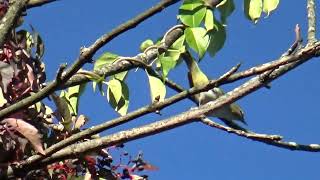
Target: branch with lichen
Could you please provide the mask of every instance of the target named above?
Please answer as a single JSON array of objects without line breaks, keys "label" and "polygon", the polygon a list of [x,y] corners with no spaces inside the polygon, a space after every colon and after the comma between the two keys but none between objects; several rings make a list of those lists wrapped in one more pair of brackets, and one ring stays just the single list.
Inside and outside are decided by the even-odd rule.
[{"label": "branch with lichen", "polygon": [[315,12],[316,7],[315,0],[307,0],[307,10],[308,26],[308,44],[311,44],[316,42],[316,11]]},{"label": "branch with lichen", "polygon": [[2,47],[6,40],[9,34],[14,27],[18,18],[19,18],[26,5],[28,1],[29,0],[17,0],[19,1],[14,1],[12,5],[10,5],[8,10],[6,14],[1,18],[0,23],[0,46]]}]

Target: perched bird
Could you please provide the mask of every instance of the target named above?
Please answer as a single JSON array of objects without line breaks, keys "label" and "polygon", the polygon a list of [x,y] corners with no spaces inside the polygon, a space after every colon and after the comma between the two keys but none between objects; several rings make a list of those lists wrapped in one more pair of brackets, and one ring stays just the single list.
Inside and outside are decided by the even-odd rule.
[{"label": "perched bird", "polygon": [[[238,129],[244,129],[236,125],[234,125],[233,121],[239,121],[245,124],[246,124],[245,120],[244,119],[244,114],[240,106],[235,103],[231,103],[233,104],[226,105],[222,107],[207,114],[205,115],[216,117],[220,119],[225,123],[228,125]],[[189,70],[188,75],[189,82],[190,86],[195,87],[202,87],[208,84],[209,80],[207,76],[202,72],[197,63],[192,57],[189,53],[184,58]],[[199,93],[200,94],[195,95],[199,102],[199,106],[203,105],[211,101],[215,100],[219,97],[225,94],[221,88],[217,87],[214,88],[208,91]]]}]

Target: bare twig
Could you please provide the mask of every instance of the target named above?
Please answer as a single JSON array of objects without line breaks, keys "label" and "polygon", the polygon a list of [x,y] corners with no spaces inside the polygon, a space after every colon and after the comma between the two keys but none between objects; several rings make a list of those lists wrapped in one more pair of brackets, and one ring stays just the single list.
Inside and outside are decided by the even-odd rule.
[{"label": "bare twig", "polygon": [[308,44],[311,44],[316,42],[316,17],[315,8],[316,10],[315,0],[309,0],[307,1],[308,21]]},{"label": "bare twig", "polygon": [[235,129],[230,127],[223,126],[219,124],[214,122],[207,118],[201,118],[201,122],[211,127],[212,127],[225,131],[229,133],[232,133],[242,137],[245,137],[253,140],[262,141],[278,141],[282,139],[282,136],[276,135],[261,134],[252,132],[248,132],[240,130]]},{"label": "bare twig", "polygon": [[320,150],[320,145],[318,144],[310,144],[306,145],[302,144],[299,144],[295,142],[290,142],[280,141],[284,138],[283,137],[278,135],[274,135],[260,134],[251,132],[247,132],[239,130],[233,129],[229,127],[225,127],[210,120],[206,118],[205,119],[201,119],[201,122],[211,127],[212,127],[225,131],[229,133],[232,133],[237,135],[243,137],[256,141],[271,145],[278,147],[287,149],[291,150],[295,150],[313,152],[319,152]]},{"label": "bare twig", "polygon": [[27,9],[33,8],[35,7],[39,7],[43,5],[57,1],[59,0],[29,0],[28,4],[27,5]]},{"label": "bare twig", "polygon": [[67,66],[67,64],[65,63],[60,65],[56,75],[56,81],[59,82],[61,81],[63,73]]}]

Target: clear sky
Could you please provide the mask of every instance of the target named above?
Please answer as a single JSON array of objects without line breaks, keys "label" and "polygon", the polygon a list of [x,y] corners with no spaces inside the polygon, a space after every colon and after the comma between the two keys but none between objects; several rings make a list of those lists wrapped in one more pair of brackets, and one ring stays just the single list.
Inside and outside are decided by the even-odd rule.
[{"label": "clear sky", "polygon": [[[203,125],[194,123],[174,130],[132,142],[126,144],[126,150],[133,155],[142,149],[146,160],[160,168],[156,171],[147,173],[153,180],[176,179],[190,180],[199,179],[221,179],[225,180],[242,179],[277,180],[288,179],[294,180],[319,178],[319,169],[320,153],[314,153],[290,151],[256,142],[210,128]],[[43,7],[30,10],[26,22],[33,25],[42,36],[46,45],[45,60],[48,78],[50,81],[54,76],[60,63],[68,62],[70,65],[78,55],[81,46],[88,46],[101,35],[155,4],[159,0],[122,1],[82,0],[74,1],[62,0]],[[284,136],[285,140],[303,143],[320,143],[320,113],[318,104],[320,87],[318,78],[320,74],[318,59],[314,59],[272,83],[270,90],[262,89],[238,101],[245,111],[245,116],[251,130],[261,133],[279,134]],[[242,70],[277,58],[289,48],[294,39],[294,28],[297,23],[301,25],[303,37],[306,38],[306,1],[296,1],[282,0],[277,10],[268,18],[262,18],[256,26],[244,17],[242,1],[237,1],[236,10],[229,19],[228,24],[227,41],[224,47],[213,60],[207,55],[201,63],[201,67],[207,75],[214,78],[220,75],[238,62],[242,62]],[[176,4],[144,22],[134,29],[118,37],[101,49],[95,57],[106,51],[112,52],[124,56],[132,56],[139,53],[139,46],[141,42],[148,38],[155,40],[164,34],[169,28],[177,23],[176,17],[180,3]],[[81,100],[80,112],[90,117],[90,125],[95,125],[118,116],[110,107],[105,97],[93,92],[90,83]],[[131,72],[127,80],[130,90],[130,112],[150,102],[148,85],[144,71]],[[162,111],[163,116],[149,115],[127,125],[116,128],[102,134],[109,134],[113,132],[148,123],[185,111],[196,105],[186,100]],[[184,64],[168,74],[170,78],[187,88],[186,68]],[[224,89],[229,90],[240,83],[224,86]],[[168,97],[176,93],[168,89]],[[87,65],[86,69],[92,69],[92,65]]]}]

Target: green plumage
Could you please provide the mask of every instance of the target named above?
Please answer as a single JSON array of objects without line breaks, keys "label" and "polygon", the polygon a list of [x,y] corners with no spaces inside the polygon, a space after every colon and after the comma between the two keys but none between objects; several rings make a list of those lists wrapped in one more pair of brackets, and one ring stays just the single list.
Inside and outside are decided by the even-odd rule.
[{"label": "green plumage", "polygon": [[[184,58],[189,70],[188,75],[190,86],[195,87],[202,87],[209,83],[209,80],[207,76],[202,72],[197,63],[191,56],[189,53],[188,57]],[[206,115],[217,117],[225,121],[230,121],[237,120],[242,122],[245,124],[243,111],[241,109],[237,104],[233,103],[213,111]],[[196,95],[196,97],[199,101],[199,106],[200,106],[216,99],[221,96],[225,94],[222,89],[216,87],[206,92],[202,92],[202,93]]]}]

